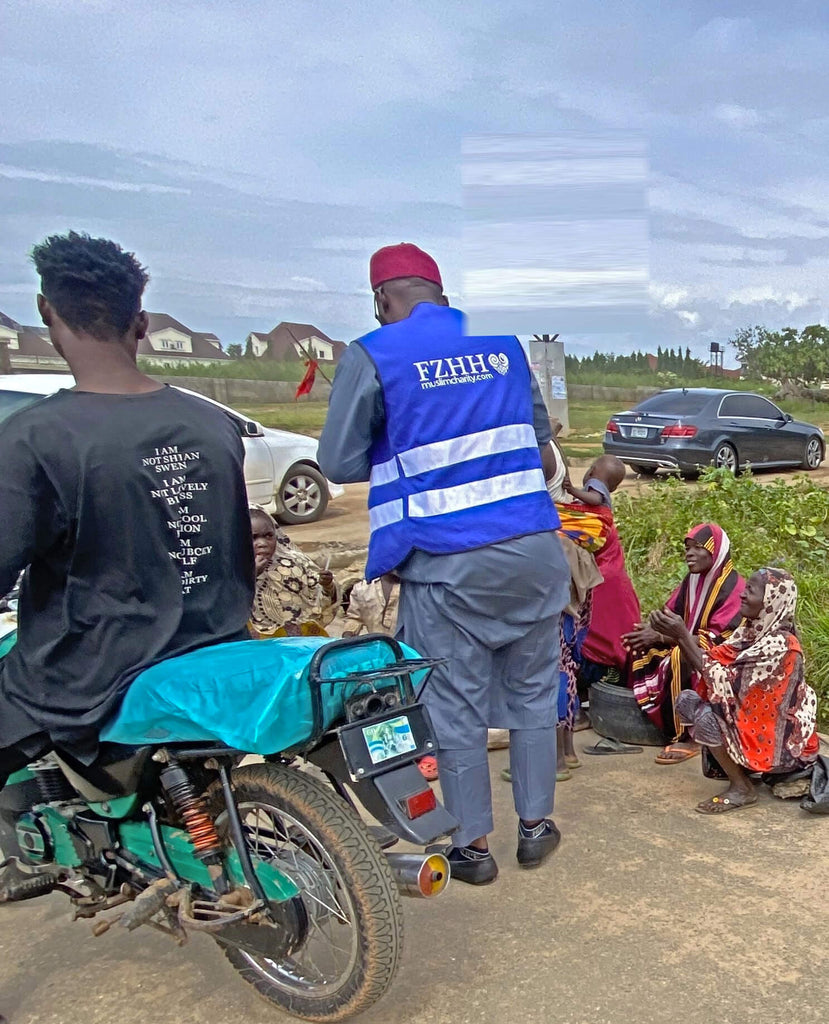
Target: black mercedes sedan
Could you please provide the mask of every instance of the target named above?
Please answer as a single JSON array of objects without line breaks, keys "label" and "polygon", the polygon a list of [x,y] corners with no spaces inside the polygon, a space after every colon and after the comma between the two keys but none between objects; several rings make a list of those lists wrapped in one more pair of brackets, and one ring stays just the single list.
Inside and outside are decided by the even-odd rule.
[{"label": "black mercedes sedan", "polygon": [[711,464],[737,472],[748,465],[759,468],[792,467],[816,470],[826,455],[824,435],[820,428],[794,419],[766,398],[754,393],[703,388],[665,390],[644,400],[631,410],[615,414],[607,423],[603,444],[604,452],[618,457],[638,473],[652,475],[662,468],[693,474]]}]

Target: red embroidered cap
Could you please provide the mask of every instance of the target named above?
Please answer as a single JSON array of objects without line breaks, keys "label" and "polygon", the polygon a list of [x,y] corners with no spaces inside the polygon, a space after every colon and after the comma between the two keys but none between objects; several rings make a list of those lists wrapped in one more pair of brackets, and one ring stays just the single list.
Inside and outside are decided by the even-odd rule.
[{"label": "red embroidered cap", "polygon": [[373,290],[388,281],[406,277],[419,277],[443,287],[440,271],[434,259],[424,251],[412,243],[401,243],[384,247],[375,252],[370,261],[370,282]]}]

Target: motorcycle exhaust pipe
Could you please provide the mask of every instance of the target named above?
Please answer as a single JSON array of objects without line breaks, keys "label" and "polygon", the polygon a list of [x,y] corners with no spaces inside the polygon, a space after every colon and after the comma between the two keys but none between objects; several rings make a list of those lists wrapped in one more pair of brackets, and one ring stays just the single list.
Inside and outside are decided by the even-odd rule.
[{"label": "motorcycle exhaust pipe", "polygon": [[400,891],[402,895],[414,897],[429,898],[440,894],[445,889],[450,877],[450,866],[446,857],[441,854],[387,853],[386,856]]}]

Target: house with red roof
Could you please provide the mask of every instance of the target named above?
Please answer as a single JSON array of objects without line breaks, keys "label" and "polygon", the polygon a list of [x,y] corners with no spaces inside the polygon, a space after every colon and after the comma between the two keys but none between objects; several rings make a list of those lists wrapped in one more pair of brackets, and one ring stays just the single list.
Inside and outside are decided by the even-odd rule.
[{"label": "house with red roof", "polygon": [[285,362],[305,360],[310,357],[321,362],[337,363],[346,347],[345,343],[331,339],[314,325],[290,322],[281,322],[268,333],[250,332],[245,340],[245,355]]},{"label": "house with red roof", "polygon": [[137,355],[159,361],[193,361],[202,362],[226,360],[229,358],[222,348],[220,340],[215,334],[208,332],[195,332],[167,313],[148,313],[149,321],[147,334],[139,343]]}]

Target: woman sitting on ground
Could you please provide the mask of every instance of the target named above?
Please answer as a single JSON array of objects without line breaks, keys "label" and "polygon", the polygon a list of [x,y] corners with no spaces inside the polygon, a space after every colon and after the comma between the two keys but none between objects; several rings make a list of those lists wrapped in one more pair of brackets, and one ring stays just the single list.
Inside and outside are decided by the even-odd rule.
[{"label": "woman sitting on ground", "polygon": [[[729,536],[715,523],[706,523],[693,527],[684,539],[687,575],[668,600],[665,609],[679,615],[690,632],[706,647],[724,643],[741,621],[740,601],[745,582],[732,566]],[[634,630],[623,637],[624,644],[635,654],[632,673],[633,690],[640,707],[663,733],[667,744],[655,760],[660,764],[676,764],[698,754],[699,749],[684,732],[676,713],[675,702],[681,691],[691,688],[695,679],[693,670],[674,641],[663,635],[650,623],[639,623]]]},{"label": "woman sitting on ground", "polygon": [[271,516],[261,508],[252,507],[250,513],[256,572],[256,586],[249,628],[253,638],[263,638],[308,635],[327,635],[324,627],[335,617],[339,598],[338,588],[330,571],[319,569],[310,557],[304,554],[275,523]]},{"label": "woman sitting on ground", "polygon": [[740,602],[744,620],[726,643],[705,651],[679,615],[667,610],[652,613],[653,627],[676,642],[688,664],[699,677],[699,692],[688,690],[678,696],[676,709],[681,721],[688,723],[693,740],[707,748],[729,778],[729,787],[722,793],[698,805],[697,810],[707,814],[724,813],[756,803],[757,797],[747,772],[782,774],[809,767],[817,757],[820,742],[816,732],[817,698],[814,690],[805,683],[802,650],[793,624],[798,591],[791,575],[781,569],[762,568],[749,578]]}]

